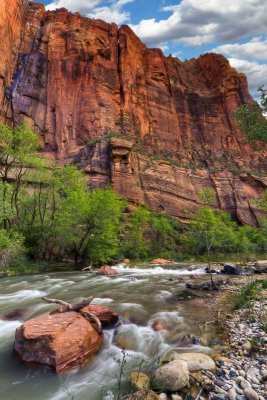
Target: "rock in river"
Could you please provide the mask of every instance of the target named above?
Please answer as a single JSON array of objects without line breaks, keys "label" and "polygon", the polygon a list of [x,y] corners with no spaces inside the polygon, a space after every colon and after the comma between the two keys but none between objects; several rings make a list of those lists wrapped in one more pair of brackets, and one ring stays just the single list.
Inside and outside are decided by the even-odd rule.
[{"label": "rock in river", "polygon": [[116,269],[110,266],[106,265],[98,269],[99,270],[95,273],[98,275],[109,275],[107,276],[117,275],[118,273]]},{"label": "rock in river", "polygon": [[109,307],[101,305],[94,304],[90,304],[82,309],[82,312],[88,312],[92,313],[99,319],[101,323],[104,328],[112,327],[114,325],[118,323],[119,319],[119,315],[113,310]]},{"label": "rock in river", "polygon": [[190,372],[195,372],[203,370],[215,370],[216,366],[212,358],[205,354],[199,353],[176,353],[173,355],[173,359],[177,360],[181,360],[187,363],[187,366]]},{"label": "rock in river", "polygon": [[15,338],[15,350],[23,362],[36,363],[49,366],[59,373],[68,368],[80,366],[87,358],[99,350],[103,341],[103,337],[86,319],[76,312],[66,312],[57,314],[41,316],[25,322],[21,327],[17,328]]}]

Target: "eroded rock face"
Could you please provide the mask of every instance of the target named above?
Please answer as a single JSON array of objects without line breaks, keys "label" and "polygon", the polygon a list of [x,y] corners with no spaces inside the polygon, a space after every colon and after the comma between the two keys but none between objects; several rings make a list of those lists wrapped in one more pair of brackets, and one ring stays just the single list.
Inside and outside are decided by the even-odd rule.
[{"label": "eroded rock face", "polygon": [[24,362],[42,364],[52,368],[59,373],[71,367],[75,367],[79,366],[90,356],[99,350],[103,341],[103,336],[97,332],[93,326],[77,312],[67,312],[65,313],[43,316],[24,322],[24,324],[16,330],[15,343],[15,351]]},{"label": "eroded rock face", "polygon": [[0,119],[4,118],[11,117],[12,113],[9,100],[10,96],[15,84],[11,85],[12,78],[13,74],[16,74],[17,61],[21,40],[22,27],[25,21],[26,15],[26,0],[0,0]]},{"label": "eroded rock face", "polygon": [[[244,223],[255,224],[260,214],[252,200],[267,187],[267,162],[266,151],[257,152],[244,142],[242,135],[233,124],[232,113],[239,105],[252,101],[248,91],[246,77],[232,68],[224,57],[216,54],[206,54],[198,58],[183,62],[173,57],[165,57],[160,49],[148,49],[127,26],[118,27],[99,20],[91,20],[63,9],[45,12],[43,4],[29,3],[27,10],[27,19],[21,30],[20,19],[6,19],[5,26],[15,26],[12,31],[16,43],[20,31],[22,39],[19,50],[13,46],[18,62],[14,72],[12,67],[7,68],[5,87],[12,88],[10,101],[4,96],[3,103],[8,103],[13,111],[13,119],[17,124],[23,119],[39,133],[46,155],[64,162],[76,162],[88,175],[89,186],[96,187],[111,184],[122,196],[137,204],[146,203],[152,210],[159,211],[163,210],[182,219],[187,219],[199,206],[197,193],[203,186],[214,188],[217,194],[217,206],[228,211]],[[16,5],[17,9],[25,9],[24,0],[8,0],[6,8],[11,9]],[[111,130],[117,136],[109,139]],[[13,72],[13,85],[9,82]],[[99,136],[106,140],[94,140]],[[3,66],[9,65],[5,58]]]}]

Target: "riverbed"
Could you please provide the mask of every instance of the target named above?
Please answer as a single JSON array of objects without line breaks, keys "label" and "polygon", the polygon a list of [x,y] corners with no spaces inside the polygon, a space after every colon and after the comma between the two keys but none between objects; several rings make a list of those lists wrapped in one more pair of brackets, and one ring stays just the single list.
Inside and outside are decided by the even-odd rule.
[{"label": "riverbed", "polygon": [[[0,315],[21,308],[24,320],[50,312],[54,306],[42,302],[42,295],[57,298],[73,303],[84,297],[94,296],[93,303],[109,306],[120,314],[121,324],[115,328],[104,331],[104,345],[100,352],[82,367],[79,371],[75,370],[59,377],[45,367],[36,368],[21,363],[13,353],[15,329],[22,324],[22,320],[12,321],[0,321],[0,400],[63,400],[67,399],[84,400],[115,400],[119,390],[125,394],[129,389],[127,382],[129,373],[133,370],[149,370],[158,363],[161,355],[172,348],[192,346],[196,352],[203,344],[198,341],[200,324],[208,318],[207,311],[210,304],[205,307],[179,300],[177,295],[184,290],[186,280],[192,275],[205,276],[204,267],[186,266],[177,264],[170,267],[150,266],[143,265],[132,268],[117,265],[118,275],[111,277],[79,272],[55,273],[40,275],[11,277],[0,280]],[[169,326],[167,330],[156,331],[152,328],[154,321],[161,321],[163,325]],[[213,347],[213,332],[203,345]],[[191,343],[186,342],[187,335],[192,335],[195,339]],[[119,378],[122,364],[124,364],[122,379]],[[122,351],[121,347],[125,347],[128,351]],[[120,388],[120,380],[124,383]]]}]

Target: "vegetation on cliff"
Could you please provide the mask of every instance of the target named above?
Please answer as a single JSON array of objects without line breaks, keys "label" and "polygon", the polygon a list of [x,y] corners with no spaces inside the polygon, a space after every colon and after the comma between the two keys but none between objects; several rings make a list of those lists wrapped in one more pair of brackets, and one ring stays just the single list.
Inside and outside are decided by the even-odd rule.
[{"label": "vegetation on cliff", "polygon": [[250,104],[244,104],[239,107],[233,114],[235,120],[238,127],[245,135],[248,141],[255,144],[258,140],[262,143],[267,143],[267,120],[262,113],[267,113],[267,90],[263,86],[258,89],[261,94],[261,106],[255,101]]},{"label": "vegetation on cliff", "polygon": [[[133,259],[145,259],[157,257],[180,259],[185,257],[204,255],[209,263],[216,254],[228,254],[237,253],[247,256],[251,254],[267,252],[267,221],[263,219],[260,227],[240,226],[226,213],[212,208],[215,203],[215,195],[211,189],[203,189],[199,195],[202,206],[191,220],[188,226],[184,226],[177,220],[164,213],[154,213],[142,206],[127,211],[127,202],[120,199],[118,195],[109,188],[93,190],[88,190],[86,176],[73,165],[61,166],[47,162],[40,154],[37,136],[25,125],[14,129],[2,124],[0,130],[0,268],[5,269],[22,264],[25,260],[70,261],[77,265],[91,264],[96,265],[115,262],[126,257]],[[259,206],[266,209],[266,193],[258,202]]]}]

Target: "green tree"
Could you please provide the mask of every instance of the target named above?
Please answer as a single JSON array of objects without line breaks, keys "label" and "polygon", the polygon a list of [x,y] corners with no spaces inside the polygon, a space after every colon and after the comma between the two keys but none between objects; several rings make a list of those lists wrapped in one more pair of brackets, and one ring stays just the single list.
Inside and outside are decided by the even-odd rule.
[{"label": "green tree", "polygon": [[[189,229],[185,237],[185,242],[190,251],[200,254],[206,254],[209,271],[211,271],[211,258],[213,253],[217,251],[230,252],[234,249],[236,241],[236,231],[235,233],[236,226],[227,213],[221,211],[217,212],[207,207],[201,207],[197,212],[190,222]],[[211,272],[210,273],[210,277],[212,285],[215,286]]]},{"label": "green tree", "polygon": [[261,210],[267,211],[267,189],[260,198],[255,201],[256,204],[261,208],[263,209]]},{"label": "green tree", "polygon": [[24,240],[23,236],[19,233],[15,231],[10,230],[0,229],[0,269],[3,270],[8,269],[8,267],[16,265],[21,261],[25,251],[24,246]]},{"label": "green tree", "polygon": [[126,221],[124,228],[125,233],[124,242],[124,250],[126,256],[135,259],[144,259],[148,257],[175,257],[175,253],[179,242],[182,229],[180,222],[166,214],[151,212],[141,205],[132,213]]},{"label": "green tree", "polygon": [[125,225],[125,239],[124,237],[125,245],[125,252],[127,257],[134,259],[142,259],[147,257],[149,248],[148,241],[147,242],[146,237],[150,224],[150,220],[151,214],[145,207],[139,206],[136,210],[132,212],[129,218]]},{"label": "green tree", "polygon": [[95,190],[88,192],[80,188],[79,190],[71,191],[66,199],[62,211],[56,219],[56,224],[58,232],[64,232],[63,237],[65,241],[65,246],[70,249],[70,253],[74,254],[76,264],[79,262],[83,263],[88,261],[93,265],[97,265],[109,262],[117,258],[120,253],[120,226],[122,211],[125,206],[125,202],[120,199],[117,194],[109,188]]},{"label": "green tree", "polygon": [[267,143],[267,120],[264,116],[263,113],[267,112],[267,90],[263,86],[258,89],[261,93],[261,106],[255,101],[249,104],[244,104],[237,108],[233,114],[234,119],[238,128],[244,133],[248,141],[255,144],[258,140],[262,143]]},{"label": "green tree", "polygon": [[262,85],[262,86],[258,88],[258,90],[261,94],[261,101],[260,99],[261,109],[263,113],[267,112],[267,89],[264,88],[264,85]]},{"label": "green tree", "polygon": [[1,186],[0,190],[1,200],[1,209],[2,215],[6,215],[2,222],[5,229],[10,229],[13,223],[17,224],[19,209],[18,203],[19,193],[23,185],[27,180],[28,173],[32,168],[36,168],[42,164],[43,162],[38,153],[39,147],[39,142],[36,134],[33,133],[26,125],[22,125],[14,129],[2,123],[0,125],[0,172]]},{"label": "green tree", "polygon": [[177,246],[180,242],[180,235],[182,231],[182,227],[181,223],[168,215],[164,214],[151,213],[150,224],[149,222],[151,234],[151,241],[150,245],[149,252],[152,257],[165,257],[163,258],[175,257],[177,248]]}]

